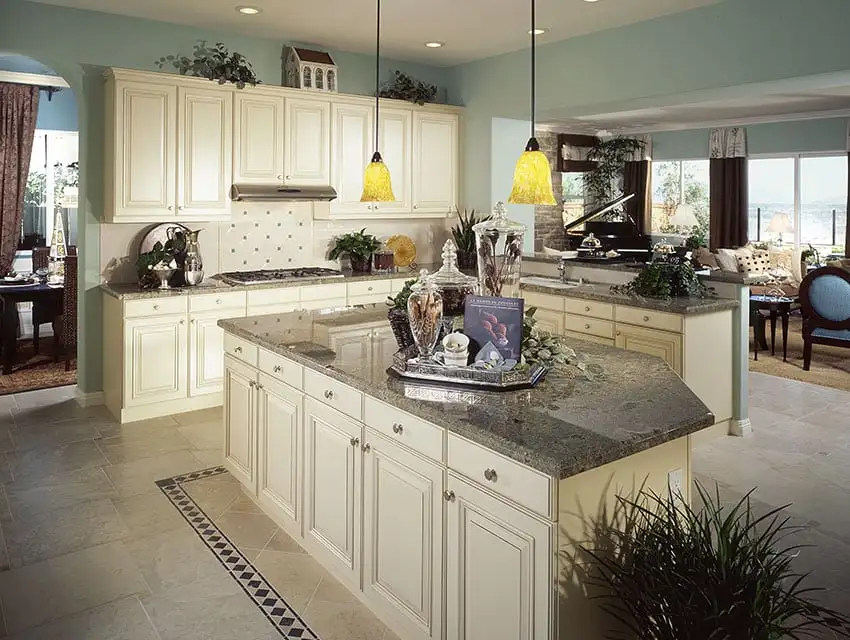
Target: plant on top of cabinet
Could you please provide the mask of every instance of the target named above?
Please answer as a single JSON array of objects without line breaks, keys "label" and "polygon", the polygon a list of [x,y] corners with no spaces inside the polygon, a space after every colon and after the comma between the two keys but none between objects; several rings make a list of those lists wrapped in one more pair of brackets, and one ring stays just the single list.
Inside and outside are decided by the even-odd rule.
[{"label": "plant on top of cabinet", "polygon": [[382,245],[375,236],[365,233],[365,227],[359,231],[347,233],[336,237],[328,256],[330,260],[335,260],[346,254],[349,258],[352,270],[356,272],[371,272],[371,259],[374,252]]},{"label": "plant on top of cabinet", "polygon": [[255,86],[261,82],[257,77],[251,63],[241,54],[235,51],[231,53],[221,41],[212,46],[207,46],[206,40],[198,40],[193,47],[193,58],[179,54],[160,57],[156,62],[157,66],[161,69],[168,64],[172,65],[180,74],[205,78],[223,84],[230,82],[242,90],[247,83]]},{"label": "plant on top of cabinet", "polygon": [[641,297],[667,299],[674,297],[695,297],[702,298],[716,295],[713,289],[705,285],[699,278],[690,264],[653,263],[647,266],[631,281],[622,285],[612,285],[611,290],[616,293],[622,293],[628,295]]},{"label": "plant on top of cabinet", "polygon": [[392,79],[381,87],[379,94],[381,98],[399,99],[412,102],[421,106],[426,103],[433,103],[436,101],[437,87],[433,85],[415,79],[401,71],[395,70],[392,75]]},{"label": "plant on top of cabinet", "polygon": [[490,216],[486,215],[478,216],[476,209],[468,209],[464,208],[463,211],[459,211],[457,215],[457,224],[450,230],[456,246],[458,267],[462,269],[476,269],[477,265],[475,234],[473,230],[473,226],[481,222],[490,220]]},{"label": "plant on top of cabinet", "polygon": [[601,589],[598,596],[604,600],[603,608],[626,627],[622,634],[607,636],[655,640],[674,638],[735,638],[760,639],[824,637],[828,629],[835,633],[829,637],[850,637],[850,618],[808,599],[817,589],[804,584],[805,575],[794,572],[792,564],[800,546],[787,539],[802,528],[790,525],[782,506],[763,515],[754,512],[749,493],[732,506],[722,506],[718,489],[715,496],[696,482],[702,508],[698,509],[681,500],[643,491],[633,500],[619,496],[609,522],[593,522],[594,534],[607,542],[604,549],[583,549],[599,570],[589,572],[590,584]]}]

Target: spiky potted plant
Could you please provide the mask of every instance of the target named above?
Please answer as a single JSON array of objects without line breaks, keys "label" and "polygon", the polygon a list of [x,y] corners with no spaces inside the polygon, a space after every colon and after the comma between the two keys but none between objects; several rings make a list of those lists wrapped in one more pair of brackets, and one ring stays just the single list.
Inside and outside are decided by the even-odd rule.
[{"label": "spiky potted plant", "polygon": [[375,236],[365,233],[365,227],[359,231],[347,233],[335,238],[333,246],[328,256],[331,261],[347,255],[351,263],[351,269],[356,272],[371,272],[372,256],[381,245]]},{"label": "spiky potted plant", "polygon": [[457,249],[457,255],[458,267],[461,269],[474,270],[477,268],[477,254],[475,234],[473,230],[474,225],[490,219],[490,215],[478,216],[475,209],[465,209],[461,212],[458,212],[457,218],[458,222],[451,230],[452,236]]},{"label": "spiky potted plant", "polygon": [[414,344],[414,341],[409,322],[409,317],[407,311],[407,303],[411,293],[411,287],[416,282],[416,278],[406,281],[402,289],[394,296],[387,298],[387,304],[390,308],[387,315],[396,340],[400,349],[404,349]]}]

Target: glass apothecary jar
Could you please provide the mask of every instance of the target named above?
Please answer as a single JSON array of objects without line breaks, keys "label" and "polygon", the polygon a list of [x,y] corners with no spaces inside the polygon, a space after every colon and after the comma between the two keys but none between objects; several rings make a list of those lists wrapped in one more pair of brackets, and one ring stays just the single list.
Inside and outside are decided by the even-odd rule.
[{"label": "glass apothecary jar", "polygon": [[480,295],[502,297],[520,297],[520,281],[523,241],[526,225],[508,219],[504,203],[497,201],[491,218],[473,226],[476,240],[479,288]]},{"label": "glass apothecary jar", "polygon": [[472,295],[476,293],[478,282],[476,277],[466,275],[459,270],[458,265],[457,250],[453,240],[449,239],[443,246],[442,255],[443,262],[441,268],[431,276],[441,293],[443,302],[443,318],[449,317],[464,316],[464,301],[467,295]]},{"label": "glass apothecary jar", "polygon": [[410,326],[414,341],[418,349],[421,359],[430,359],[433,355],[436,344],[440,334],[443,314],[443,298],[437,286],[429,274],[427,269],[422,269],[418,280],[411,288],[411,294],[408,300],[407,306]]}]

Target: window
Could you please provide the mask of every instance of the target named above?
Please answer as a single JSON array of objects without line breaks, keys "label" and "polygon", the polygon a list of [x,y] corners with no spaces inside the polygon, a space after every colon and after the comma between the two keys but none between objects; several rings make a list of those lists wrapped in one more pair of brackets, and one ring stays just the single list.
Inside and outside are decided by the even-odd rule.
[{"label": "window", "polygon": [[584,174],[580,173],[562,173],[563,220],[565,225],[581,217],[584,213],[585,197]]},{"label": "window", "polygon": [[777,242],[781,238],[783,242],[796,246],[811,244],[822,252],[842,251],[843,232],[847,223],[847,158],[845,154],[835,155],[797,155],[767,158],[754,158],[749,161],[749,240],[759,242]]},{"label": "window", "polygon": [[[651,231],[657,234],[698,235],[703,243],[707,243],[709,224],[709,160],[684,160],[652,162],[652,204]],[[677,210],[681,204],[690,206],[694,222],[683,221],[676,216]]]}]

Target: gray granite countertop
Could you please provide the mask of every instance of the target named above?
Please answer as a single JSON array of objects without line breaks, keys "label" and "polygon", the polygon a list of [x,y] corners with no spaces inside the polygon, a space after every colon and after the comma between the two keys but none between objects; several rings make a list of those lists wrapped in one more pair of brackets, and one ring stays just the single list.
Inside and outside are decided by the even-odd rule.
[{"label": "gray granite countertop", "polygon": [[[636,272],[641,270],[646,266],[645,263],[639,263],[631,262],[627,263],[619,262],[607,262],[599,261],[591,262],[568,258],[565,261],[568,266],[578,267],[592,269],[600,269],[613,271]],[[561,261],[561,256],[543,253],[535,253],[523,256],[523,261],[548,263],[559,264]]]},{"label": "gray granite countertop", "polygon": [[444,390],[398,379],[385,373],[392,355],[388,353],[381,362],[349,358],[313,341],[328,333],[322,325],[345,326],[347,330],[364,324],[364,330],[387,314],[378,304],[349,310],[302,312],[222,320],[218,323],[224,330],[338,380],[366,394],[449,430],[549,475],[563,479],[695,432],[714,423],[710,411],[660,358],[577,340],[569,340],[577,353],[589,363],[599,364],[605,372],[602,378],[591,382],[578,375],[550,376],[533,389],[500,393]]},{"label": "gray granite countertop", "polygon": [[673,298],[669,300],[648,298],[633,296],[612,292],[609,284],[585,284],[568,288],[561,285],[557,280],[539,277],[522,277],[521,282],[521,290],[591,300],[680,314],[704,314],[738,308],[738,302],[730,298],[711,297],[701,298]]}]

